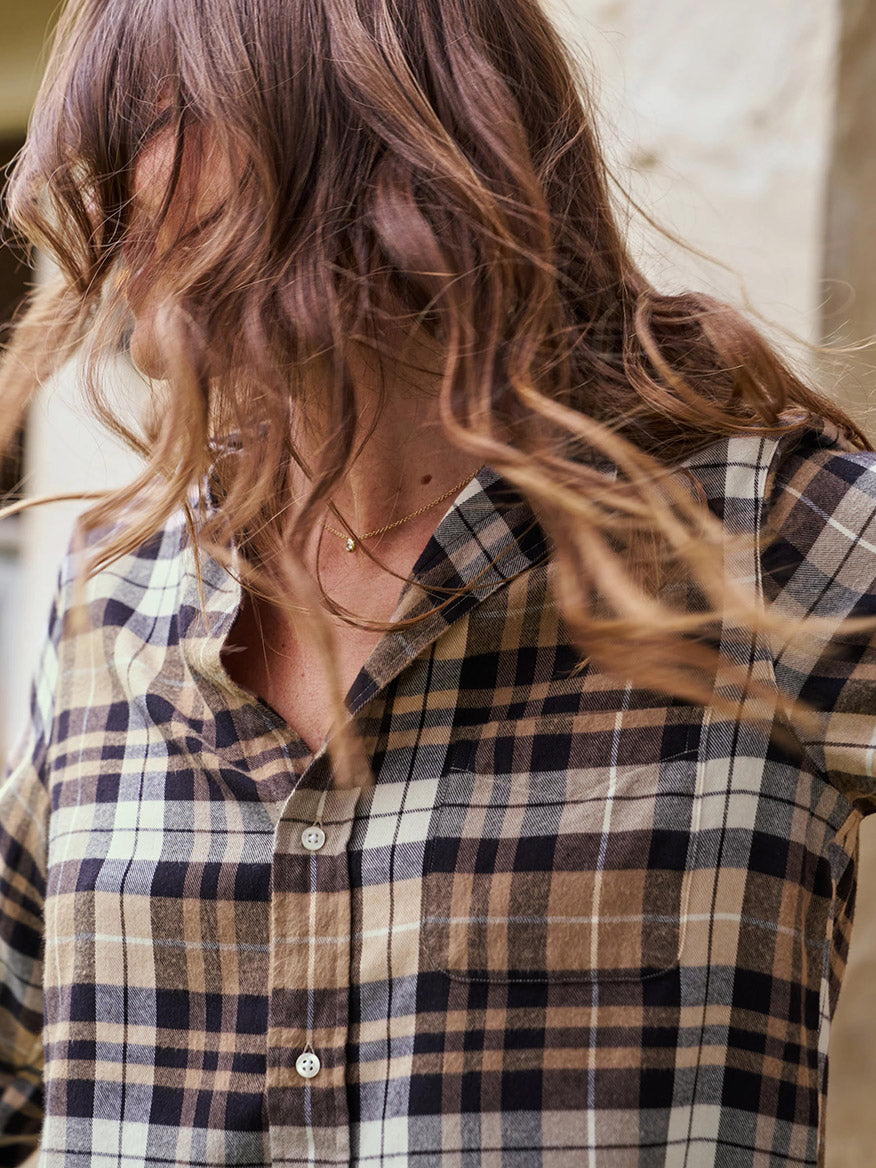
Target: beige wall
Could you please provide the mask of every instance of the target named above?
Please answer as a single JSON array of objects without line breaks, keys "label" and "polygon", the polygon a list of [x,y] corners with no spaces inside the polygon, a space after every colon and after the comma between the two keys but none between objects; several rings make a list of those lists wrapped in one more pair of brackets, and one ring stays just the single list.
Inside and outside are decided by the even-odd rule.
[{"label": "beige wall", "polygon": [[598,89],[608,145],[636,199],[668,227],[734,270],[730,274],[688,255],[651,234],[648,267],[663,286],[688,282],[740,303],[743,280],[755,306],[774,321],[810,340],[819,339],[823,224],[832,133],[839,10],[835,0],[736,0],[731,4],[710,4],[695,0],[548,0],[548,5],[591,54],[601,80]]},{"label": "beige wall", "polygon": [[17,133],[26,123],[31,104],[39,81],[42,46],[53,17],[58,8],[57,0],[0,0],[0,134]]},{"label": "beige wall", "polygon": [[[876,334],[876,4],[871,0],[842,0],[838,71],[838,92],[830,168],[824,240],[823,271],[825,279],[823,324],[825,336],[840,344],[859,342]],[[839,398],[867,419],[869,433],[876,435],[876,394],[874,390],[875,352],[858,353],[837,391]]]}]

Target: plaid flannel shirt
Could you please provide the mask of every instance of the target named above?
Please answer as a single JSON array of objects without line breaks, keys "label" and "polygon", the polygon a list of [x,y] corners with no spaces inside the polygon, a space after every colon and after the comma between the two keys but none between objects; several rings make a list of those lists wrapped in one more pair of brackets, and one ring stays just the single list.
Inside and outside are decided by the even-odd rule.
[{"label": "plaid flannel shirt", "polygon": [[[526,504],[485,467],[440,522],[399,602],[397,617],[431,609],[444,590],[478,579],[479,588],[418,625],[386,634],[347,696],[377,777],[373,789],[336,790],[326,749],[311,754],[275,710],[229,680],[219,656],[240,602],[240,586],[212,560],[203,562],[208,623],[200,615],[192,549],[181,517],[88,584],[89,631],[69,631],[71,562],[63,570],[32,702],[32,720],[0,787],[0,1162],[13,1165],[38,1146],[40,1168],[309,1165],[517,1168],[821,1164],[828,1037],[850,933],[858,821],[875,805],[876,650],[866,636],[785,651],[756,637],[728,637],[726,651],[763,683],[804,697],[822,713],[794,758],[763,727],[644,691],[592,668],[580,672],[550,594],[544,540]],[[753,536],[747,559],[729,564],[788,612],[842,617],[876,612],[876,456],[847,449],[827,425],[778,440],[740,437],[718,442],[687,463],[729,532]]]}]

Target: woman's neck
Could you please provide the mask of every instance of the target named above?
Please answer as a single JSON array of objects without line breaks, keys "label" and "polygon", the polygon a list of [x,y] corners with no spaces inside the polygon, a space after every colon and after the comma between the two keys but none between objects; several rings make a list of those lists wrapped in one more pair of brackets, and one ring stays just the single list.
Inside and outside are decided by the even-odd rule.
[{"label": "woman's neck", "polygon": [[[453,446],[445,434],[439,417],[438,392],[441,375],[434,372],[385,372],[381,396],[379,374],[371,361],[364,360],[352,370],[358,401],[360,433],[368,436],[350,469],[332,493],[334,507],[354,532],[362,534],[383,528],[425,507],[478,471],[480,464],[476,457]],[[433,526],[439,517],[437,504],[434,513],[425,512],[417,528]],[[340,527],[327,512],[326,521],[336,528]],[[382,396],[384,405],[378,414],[377,405]],[[305,484],[292,482],[293,491]],[[453,501],[448,497],[444,510]],[[393,530],[400,533],[404,524]],[[393,541],[384,539],[384,547]]]}]

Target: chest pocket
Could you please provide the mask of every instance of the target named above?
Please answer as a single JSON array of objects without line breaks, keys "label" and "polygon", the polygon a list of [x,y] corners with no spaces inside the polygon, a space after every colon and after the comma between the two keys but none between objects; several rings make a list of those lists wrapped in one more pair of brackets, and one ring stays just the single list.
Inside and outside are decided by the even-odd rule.
[{"label": "chest pocket", "polygon": [[640,980],[677,967],[684,940],[685,908],[695,856],[700,795],[695,749],[686,748],[659,761],[589,765],[574,753],[582,739],[566,726],[562,734],[549,722],[503,724],[477,744],[460,743],[440,781],[425,851],[423,941],[427,962],[454,978],[501,982],[580,982]]}]

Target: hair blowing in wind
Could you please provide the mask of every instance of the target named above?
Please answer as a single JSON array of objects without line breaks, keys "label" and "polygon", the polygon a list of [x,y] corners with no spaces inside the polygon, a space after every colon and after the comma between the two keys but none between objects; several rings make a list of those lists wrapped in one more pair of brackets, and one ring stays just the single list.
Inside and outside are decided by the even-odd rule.
[{"label": "hair blowing in wind", "polygon": [[[296,549],[312,533],[362,441],[347,358],[354,343],[404,366],[406,352],[385,338],[400,338],[437,356],[442,424],[453,444],[496,469],[527,498],[547,537],[559,609],[581,654],[643,686],[708,702],[715,651],[708,636],[728,610],[743,626],[771,621],[752,592],[728,579],[718,548],[728,537],[677,468],[687,456],[725,434],[784,432],[826,415],[862,448],[868,441],[834,404],[804,386],[741,314],[703,294],[660,294],[638,269],[619,233],[581,69],[536,0],[87,0],[73,0],[62,16],[27,141],[7,188],[8,217],[25,239],[54,258],[59,273],[24,309],[0,366],[3,436],[9,440],[36,386],[75,353],[83,355],[86,391],[97,414],[147,461],[138,479],[89,508],[83,529],[106,531],[91,565],[95,571],[144,541],[179,507],[187,507],[201,545],[227,564],[233,540],[243,580],[289,610],[323,623],[326,660],[331,661],[330,613],[353,622],[298,565]],[[100,393],[100,367],[127,341],[131,304],[149,304],[160,330],[162,367],[152,386],[153,404],[139,430],[115,416]],[[134,172],[157,135],[169,135],[175,149],[151,215],[134,213]],[[197,179],[215,172],[217,158],[227,173],[220,200],[197,206]],[[290,507],[285,475],[291,465],[305,472],[310,489]],[[218,506],[207,509],[199,488],[212,468]],[[318,434],[306,458],[297,436]],[[223,456],[220,439],[234,434],[233,449]]]}]

